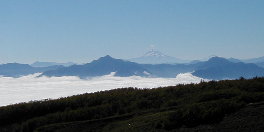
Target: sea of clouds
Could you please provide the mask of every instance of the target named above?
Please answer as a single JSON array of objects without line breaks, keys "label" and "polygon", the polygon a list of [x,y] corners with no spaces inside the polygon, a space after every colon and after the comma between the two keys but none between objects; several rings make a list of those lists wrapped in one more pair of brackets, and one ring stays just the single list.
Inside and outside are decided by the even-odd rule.
[{"label": "sea of clouds", "polygon": [[77,77],[72,76],[58,77],[36,77],[41,74],[36,74],[25,76],[19,78],[5,77],[0,77],[0,106],[3,106],[22,102],[26,102],[34,100],[51,99],[55,99],[57,98],[86,93],[90,93],[94,92],[114,89],[119,88],[131,87],[144,88],[155,88],[163,86],[173,86],[179,84],[199,83],[203,79],[194,76],[190,73],[186,73],[182,74],[178,74],[175,78],[148,78],[136,76],[126,77],[117,77],[112,74],[104,76],[84,79],[81,79]]}]

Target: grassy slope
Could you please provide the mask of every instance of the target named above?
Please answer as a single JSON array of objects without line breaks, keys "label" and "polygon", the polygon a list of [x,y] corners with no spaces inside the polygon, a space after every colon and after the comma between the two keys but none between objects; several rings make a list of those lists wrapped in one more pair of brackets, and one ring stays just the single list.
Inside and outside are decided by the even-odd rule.
[{"label": "grassy slope", "polygon": [[[218,82],[212,81],[207,83],[203,82],[199,84],[181,85],[163,88],[153,89],[146,89],[142,90],[132,88],[120,89],[81,95],[55,100],[19,104],[0,108],[0,131],[59,131],[63,132],[72,131],[177,131],[193,131],[197,130],[210,131],[222,130],[224,128],[227,130],[260,130],[263,122],[263,106],[260,102],[264,102],[264,78],[256,78],[249,80],[244,79]],[[253,105],[250,103],[258,103],[258,105]],[[260,114],[251,115],[252,112]]]}]

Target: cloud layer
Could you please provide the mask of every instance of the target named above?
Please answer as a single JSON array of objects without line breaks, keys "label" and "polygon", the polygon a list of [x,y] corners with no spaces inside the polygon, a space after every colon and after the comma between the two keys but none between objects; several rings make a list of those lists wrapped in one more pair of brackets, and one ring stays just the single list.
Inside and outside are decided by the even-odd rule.
[{"label": "cloud layer", "polygon": [[62,77],[41,77],[37,78],[38,74],[31,75],[25,76],[18,78],[4,77],[0,77],[0,106],[3,106],[11,104],[23,102],[27,102],[33,100],[38,100],[50,98],[53,99],[74,95],[94,92],[113,89],[118,88],[130,87],[147,88],[155,88],[163,86],[171,86],[179,84],[198,83],[203,79],[196,77],[189,73],[183,73],[185,74],[180,74],[175,77],[177,78],[146,78],[137,76],[125,77],[116,77],[112,75],[108,75],[100,77],[91,78],[85,79],[81,79],[77,77],[72,76]]}]

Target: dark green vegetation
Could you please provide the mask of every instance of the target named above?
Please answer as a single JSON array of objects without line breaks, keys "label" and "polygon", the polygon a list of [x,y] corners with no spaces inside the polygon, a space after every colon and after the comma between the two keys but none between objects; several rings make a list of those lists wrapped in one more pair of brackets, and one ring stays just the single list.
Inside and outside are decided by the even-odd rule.
[{"label": "dark green vegetation", "polygon": [[259,131],[263,130],[264,116],[264,78],[256,78],[248,80],[242,78],[238,80],[233,80],[202,82],[198,84],[180,85],[154,89],[144,89],[126,88],[69,97],[56,100],[51,100],[17,104],[0,108],[0,132],[19,131],[27,132],[34,131],[46,132],[55,131],[63,132],[78,131],[145,131],[230,131],[234,130],[239,131]]}]

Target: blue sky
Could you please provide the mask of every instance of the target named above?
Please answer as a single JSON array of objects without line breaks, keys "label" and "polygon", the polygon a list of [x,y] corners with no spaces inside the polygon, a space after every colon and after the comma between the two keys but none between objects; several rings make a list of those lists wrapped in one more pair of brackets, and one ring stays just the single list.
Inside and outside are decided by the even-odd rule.
[{"label": "blue sky", "polygon": [[108,54],[117,58],[133,58],[141,55],[148,51],[151,45],[155,45],[155,49],[174,57],[193,60],[207,57],[211,55],[216,55],[225,57],[248,58],[264,56],[264,0],[22,0],[0,0],[0,63],[12,62],[29,63],[36,61],[49,61],[66,62],[71,61],[80,63],[87,62],[97,58]]}]

